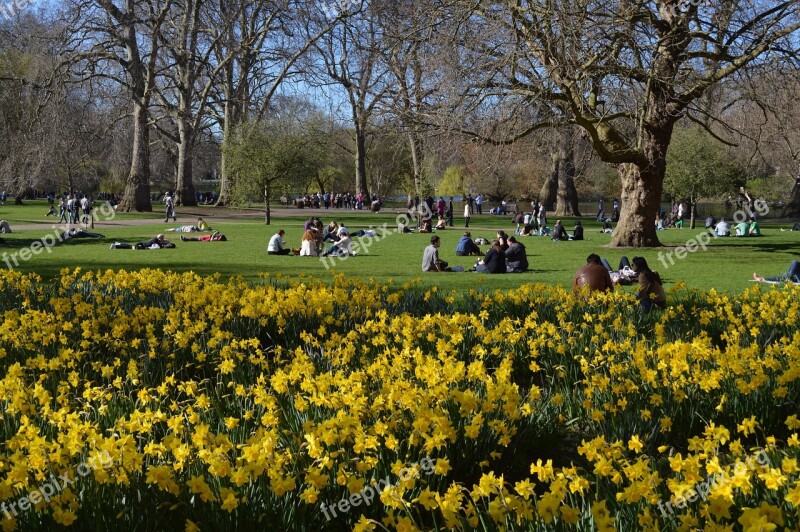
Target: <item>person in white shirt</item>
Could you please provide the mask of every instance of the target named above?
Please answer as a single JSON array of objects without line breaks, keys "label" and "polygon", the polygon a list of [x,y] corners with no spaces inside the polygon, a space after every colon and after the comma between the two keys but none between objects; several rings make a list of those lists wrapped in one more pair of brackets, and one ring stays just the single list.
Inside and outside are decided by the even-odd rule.
[{"label": "person in white shirt", "polygon": [[322,255],[326,257],[330,255],[343,256],[355,256],[356,254],[352,249],[352,241],[347,232],[343,232],[339,241],[327,249]]},{"label": "person in white shirt", "polygon": [[271,255],[288,255],[292,252],[290,249],[283,247],[287,244],[283,241],[283,236],[285,235],[285,231],[281,229],[274,235],[271,238],[268,245],[267,253]]},{"label": "person in white shirt", "polygon": [[715,225],[715,234],[718,236],[730,236],[730,228],[728,223],[723,219]]}]

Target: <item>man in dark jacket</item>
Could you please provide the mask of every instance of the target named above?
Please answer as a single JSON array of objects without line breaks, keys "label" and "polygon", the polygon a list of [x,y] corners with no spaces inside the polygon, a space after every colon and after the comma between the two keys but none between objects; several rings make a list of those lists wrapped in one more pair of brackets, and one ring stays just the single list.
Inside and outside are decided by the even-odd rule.
[{"label": "man in dark jacket", "polygon": [[528,268],[529,264],[527,259],[525,246],[517,241],[515,237],[512,236],[508,238],[509,247],[505,252],[507,268],[507,273],[524,273]]},{"label": "man in dark jacket", "polygon": [[613,291],[613,286],[610,275],[607,269],[601,265],[601,258],[596,254],[592,254],[587,257],[587,264],[581,268],[576,272],[573,284],[573,292],[576,296],[581,295],[586,295],[590,292],[597,291]]}]

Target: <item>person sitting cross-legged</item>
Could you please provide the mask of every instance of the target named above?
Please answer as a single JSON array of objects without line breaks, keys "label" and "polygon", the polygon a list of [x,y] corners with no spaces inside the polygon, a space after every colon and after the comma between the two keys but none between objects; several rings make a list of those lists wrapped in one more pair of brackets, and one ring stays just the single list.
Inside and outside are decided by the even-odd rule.
[{"label": "person sitting cross-legged", "polygon": [[441,244],[441,239],[435,235],[430,238],[430,245],[426,247],[423,253],[422,266],[422,272],[438,272],[451,271],[447,262],[440,259],[438,255],[438,249]]},{"label": "person sitting cross-legged", "polygon": [[494,240],[483,259],[478,262],[475,267],[475,271],[481,273],[497,274],[500,273],[507,273],[506,258],[501,244],[499,240]]},{"label": "person sitting cross-legged", "polygon": [[505,252],[507,268],[507,273],[523,273],[527,270],[529,265],[526,253],[525,246],[521,243],[513,236],[508,238],[509,247]]},{"label": "person sitting cross-legged", "polygon": [[580,221],[576,221],[576,224],[573,230],[573,235],[569,235],[569,240],[584,240],[584,229]]},{"label": "person sitting cross-legged", "polygon": [[322,255],[326,257],[332,255],[343,257],[346,256],[355,256],[356,254],[352,249],[353,242],[347,231],[341,233],[339,241],[328,248]]},{"label": "person sitting cross-legged", "polygon": [[286,244],[283,240],[283,236],[285,235],[285,231],[282,229],[272,236],[268,244],[267,253],[271,255],[287,255],[291,254],[292,250],[285,247]]}]

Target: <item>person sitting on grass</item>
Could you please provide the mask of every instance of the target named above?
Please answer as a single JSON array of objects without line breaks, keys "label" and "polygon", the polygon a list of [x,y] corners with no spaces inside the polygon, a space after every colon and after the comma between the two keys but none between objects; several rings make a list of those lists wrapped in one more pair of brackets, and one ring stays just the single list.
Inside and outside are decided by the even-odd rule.
[{"label": "person sitting on grass", "polygon": [[588,256],[585,265],[576,271],[573,282],[573,294],[579,297],[585,297],[591,292],[607,292],[613,290],[613,285],[609,270],[602,265],[602,260],[598,255],[593,253]]},{"label": "person sitting on grass", "polygon": [[793,260],[790,265],[788,270],[784,274],[777,276],[767,278],[760,276],[754,272],[753,276],[753,280],[759,282],[764,282],[774,284],[785,282],[790,282],[796,284],[800,284],[800,261],[796,260]]},{"label": "person sitting on grass", "polygon": [[9,224],[8,221],[4,220],[0,220],[0,233],[4,234],[12,232]]},{"label": "person sitting on grass", "polygon": [[317,245],[317,234],[316,227],[311,227],[305,231],[301,239],[300,256],[319,256],[319,251]]},{"label": "person sitting on grass", "polygon": [[565,229],[562,224],[561,220],[557,220],[553,228],[552,240],[556,241],[567,240],[569,239]]},{"label": "person sitting on grass", "polygon": [[438,249],[441,244],[440,238],[435,235],[431,237],[430,245],[425,248],[422,261],[422,272],[438,272],[451,271],[448,267],[448,263],[438,258]]},{"label": "person sitting on grass", "polygon": [[535,225],[532,223],[527,223],[529,224],[525,224],[521,231],[521,236],[532,236],[536,233],[537,229]]},{"label": "person sitting on grass", "polygon": [[356,253],[352,251],[352,241],[347,231],[340,233],[340,240],[328,248],[322,255],[326,257],[332,255],[343,257],[356,255]]},{"label": "person sitting on grass", "polygon": [[573,230],[573,235],[569,235],[569,240],[584,240],[584,230],[582,226],[581,221],[576,221],[576,224]]},{"label": "person sitting on grass", "polygon": [[283,240],[283,236],[285,235],[285,231],[282,229],[272,236],[268,244],[267,253],[271,255],[288,255],[292,253],[291,249],[284,247],[287,245]]},{"label": "person sitting on grass", "polygon": [[420,226],[419,233],[432,233],[432,228],[431,219],[429,218],[422,221]]},{"label": "person sitting on grass", "polygon": [[507,272],[506,258],[501,244],[497,239],[491,242],[491,246],[482,260],[478,261],[475,267],[475,271],[479,273],[497,274]]},{"label": "person sitting on grass", "polygon": [[110,249],[133,249],[138,250],[161,249],[168,249],[175,248],[175,245],[166,239],[164,234],[158,234],[156,237],[148,241],[140,242],[133,245],[117,242],[111,244]]},{"label": "person sitting on grass", "polygon": [[180,237],[181,241],[198,241],[202,242],[221,241],[227,241],[226,236],[221,234],[219,231],[214,231],[213,233],[202,235],[198,237],[184,237],[182,234]]},{"label": "person sitting on grass", "polygon": [[436,230],[441,230],[446,229],[447,225],[446,226],[446,221],[442,215],[439,215],[437,223],[435,227]]},{"label": "person sitting on grass", "polygon": [[751,236],[762,236],[760,226],[756,220],[752,218],[750,218],[750,226],[748,231],[748,235]]},{"label": "person sitting on grass", "polygon": [[505,253],[509,246],[508,241],[508,235],[502,230],[498,230],[496,236],[496,240],[499,242],[502,252]]},{"label": "person sitting on grass", "polygon": [[477,244],[473,241],[471,237],[471,233],[468,231],[463,234],[456,247],[456,255],[460,256],[481,255],[481,251]]},{"label": "person sitting on grass", "polygon": [[715,225],[714,231],[717,237],[726,237],[730,236],[730,228],[728,223],[723,218]]},{"label": "person sitting on grass", "polygon": [[324,242],[337,242],[338,238],[337,234],[339,227],[335,220],[333,220],[327,225],[323,231],[322,236]]},{"label": "person sitting on grass", "polygon": [[514,237],[512,236],[508,238],[509,247],[505,252],[508,273],[524,273],[529,267],[525,246]]},{"label": "person sitting on grass", "polygon": [[403,234],[409,233],[413,233],[414,229],[409,227],[405,222],[401,221],[398,224],[398,233]]},{"label": "person sitting on grass", "polygon": [[650,311],[653,307],[662,308],[666,308],[666,294],[659,274],[648,267],[646,260],[642,257],[634,257],[632,260],[632,269],[638,275],[639,285],[638,290],[635,294],[642,308],[646,311]]},{"label": "person sitting on grass", "polygon": [[607,219],[603,221],[602,229],[601,227],[600,233],[605,233],[609,234],[613,233],[613,229],[611,225],[610,219]]},{"label": "person sitting on grass", "polygon": [[745,237],[749,236],[749,228],[750,230],[749,224],[747,220],[743,220],[736,226],[735,235],[738,237]]}]

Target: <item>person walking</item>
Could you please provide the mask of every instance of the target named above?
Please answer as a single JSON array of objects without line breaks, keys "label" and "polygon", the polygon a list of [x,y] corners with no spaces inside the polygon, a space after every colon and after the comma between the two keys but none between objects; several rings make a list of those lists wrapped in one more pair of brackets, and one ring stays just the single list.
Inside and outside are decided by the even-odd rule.
[{"label": "person walking", "polygon": [[451,196],[450,195],[449,199],[447,211],[447,221],[449,226],[452,227],[454,226],[454,214],[453,197]]},{"label": "person walking", "polygon": [[173,222],[177,221],[174,205],[174,200],[172,192],[167,192],[164,198],[166,214],[165,222],[168,222],[170,217],[173,217]]},{"label": "person walking", "polygon": [[464,208],[465,229],[469,227],[469,225],[471,214],[471,208],[470,203],[465,203]]}]

